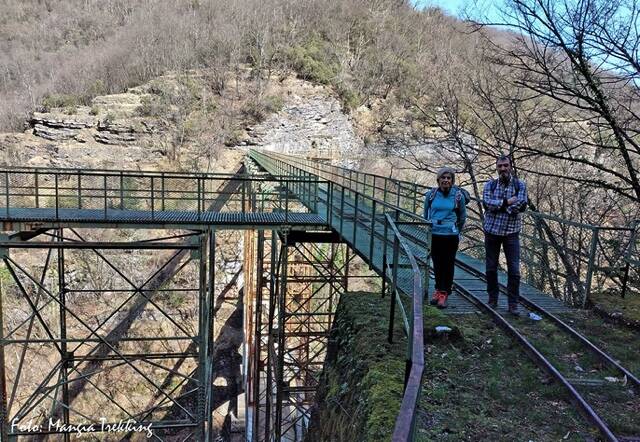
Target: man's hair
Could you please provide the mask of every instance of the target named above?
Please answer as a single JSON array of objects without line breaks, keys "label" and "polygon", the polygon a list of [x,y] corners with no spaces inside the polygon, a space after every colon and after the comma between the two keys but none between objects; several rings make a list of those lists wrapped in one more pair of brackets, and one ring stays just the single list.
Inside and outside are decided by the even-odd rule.
[{"label": "man's hair", "polygon": [[511,165],[512,163],[510,156],[504,154],[500,154],[496,159],[496,164],[503,161],[508,161]]}]

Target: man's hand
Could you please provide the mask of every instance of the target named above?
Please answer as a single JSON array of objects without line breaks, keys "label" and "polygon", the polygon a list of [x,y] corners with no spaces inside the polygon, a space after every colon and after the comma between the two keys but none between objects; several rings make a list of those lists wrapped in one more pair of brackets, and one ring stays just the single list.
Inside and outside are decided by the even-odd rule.
[{"label": "man's hand", "polygon": [[510,205],[511,205],[517,202],[517,200],[518,200],[516,196],[512,196],[511,198],[507,199],[507,203]]}]

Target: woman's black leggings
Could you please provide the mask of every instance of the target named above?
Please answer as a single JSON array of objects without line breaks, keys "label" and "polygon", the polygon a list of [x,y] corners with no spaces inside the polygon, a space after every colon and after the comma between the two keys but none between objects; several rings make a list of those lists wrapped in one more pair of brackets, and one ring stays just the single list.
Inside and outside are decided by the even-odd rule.
[{"label": "woman's black leggings", "polygon": [[443,290],[450,294],[452,289],[454,274],[454,265],[455,257],[459,244],[459,235],[432,235],[432,258],[435,276],[435,290]]}]

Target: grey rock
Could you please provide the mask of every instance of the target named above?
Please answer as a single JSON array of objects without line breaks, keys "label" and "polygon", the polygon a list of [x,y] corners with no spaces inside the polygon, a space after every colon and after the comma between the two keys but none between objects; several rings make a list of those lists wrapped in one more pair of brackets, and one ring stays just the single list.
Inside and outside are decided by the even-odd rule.
[{"label": "grey rock", "polygon": [[99,122],[97,127],[98,131],[107,131],[116,134],[129,133],[133,133],[137,131],[133,125],[113,122],[106,120]]},{"label": "grey rock", "polygon": [[131,133],[116,134],[109,132],[104,131],[102,132],[98,132],[94,134],[94,139],[98,142],[103,144],[114,145],[123,145],[137,140],[136,135]]},{"label": "grey rock", "polygon": [[39,137],[52,141],[63,141],[67,140],[74,139],[78,136],[78,132],[76,130],[65,128],[56,128],[48,127],[44,125],[40,124],[35,124],[34,127],[33,134]]},{"label": "grey rock", "polygon": [[30,121],[30,125],[34,127],[38,125],[54,128],[77,129],[89,128],[94,127],[96,123],[95,119],[62,118],[59,116],[52,114],[48,114],[34,113]]}]

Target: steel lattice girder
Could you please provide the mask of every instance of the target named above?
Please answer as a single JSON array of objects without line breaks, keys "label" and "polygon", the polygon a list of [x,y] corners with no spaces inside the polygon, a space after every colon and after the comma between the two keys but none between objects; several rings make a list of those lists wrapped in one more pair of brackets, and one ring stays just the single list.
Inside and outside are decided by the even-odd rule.
[{"label": "steel lattice girder", "polygon": [[292,242],[287,240],[287,235],[274,236],[273,231],[269,241],[263,234],[259,234],[257,249],[258,278],[255,299],[255,345],[251,354],[255,360],[251,365],[253,369],[250,375],[253,390],[251,403],[253,407],[252,440],[300,440],[306,429],[324,361],[333,317],[339,294],[344,291],[347,273],[346,245],[337,244]]},{"label": "steel lattice girder", "polygon": [[[0,380],[7,389],[0,404],[3,421],[3,440],[9,435],[65,432],[56,422],[90,431],[90,425],[94,424],[93,432],[104,429],[103,422],[116,423],[122,419],[131,419],[141,426],[151,425],[156,440],[162,440],[166,432],[186,431],[198,439],[204,438],[211,412],[211,350],[213,266],[215,239],[212,231],[166,236],[129,244],[106,241],[88,241],[76,230],[42,232],[52,241],[34,243],[13,241],[3,254],[3,261],[12,278],[14,291],[20,294],[18,298],[7,297],[5,289],[1,295],[4,301],[0,371]],[[75,276],[77,268],[88,255],[101,270],[93,286]],[[41,271],[36,273],[30,265],[21,262],[21,249],[36,247],[45,253]],[[143,265],[123,266],[134,257],[156,262],[150,276],[132,275],[142,270]],[[176,320],[176,299],[190,300],[195,314]],[[19,322],[7,317],[8,301],[15,311],[27,310]],[[142,249],[167,249],[164,258],[155,251],[150,255],[136,256]],[[157,315],[163,320],[160,329],[152,329]],[[97,279],[107,283],[108,287],[97,287]],[[85,254],[73,260],[69,259],[71,254]],[[137,391],[145,391],[136,404]],[[187,272],[195,273],[195,278],[188,278]],[[18,363],[9,357],[15,353]],[[36,252],[30,249],[31,261]]]}]

